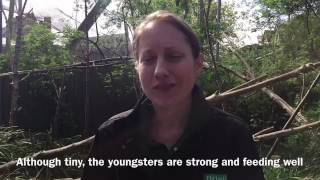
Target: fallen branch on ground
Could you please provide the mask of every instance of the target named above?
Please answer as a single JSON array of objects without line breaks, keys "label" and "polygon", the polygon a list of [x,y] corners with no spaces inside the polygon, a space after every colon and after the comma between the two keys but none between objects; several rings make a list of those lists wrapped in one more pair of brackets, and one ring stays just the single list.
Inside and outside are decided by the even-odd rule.
[{"label": "fallen branch on ground", "polygon": [[258,142],[272,139],[282,137],[288,136],[295,133],[301,132],[303,131],[312,129],[317,127],[320,126],[320,120],[318,121],[304,125],[302,125],[298,127],[291,128],[283,130],[281,130],[270,133],[259,135],[253,136],[254,141]]},{"label": "fallen branch on ground", "polygon": [[[295,117],[298,113],[302,106],[305,102],[305,101],[309,95],[311,91],[316,85],[320,80],[320,71],[317,76],[312,83],[306,93],[303,98],[299,103],[296,108],[294,112],[290,117],[286,123],[283,127],[282,130],[284,130],[290,126],[290,125],[293,121]],[[277,138],[274,142],[272,146],[267,155],[268,158],[271,157],[271,156],[278,144],[280,140],[280,138]]]},{"label": "fallen branch on ground", "polygon": [[[269,89],[267,88],[262,88],[262,91],[265,93],[273,100],[285,110],[289,115],[290,117],[294,112],[294,108],[289,105],[288,103],[275,93]],[[301,123],[306,123],[308,122],[306,118],[299,112],[298,113],[296,117],[295,117],[298,122]]]},{"label": "fallen branch on ground", "polygon": [[260,89],[264,87],[275,83],[281,81],[289,79],[297,76],[301,74],[301,73],[305,73],[316,69],[320,67],[320,62],[316,63],[312,63],[306,64],[294,70],[276,77],[272,78],[266,80],[250,86],[243,88],[230,92],[223,93],[218,95],[214,94],[205,98],[205,99],[211,103],[216,104],[221,102],[226,99],[227,99],[248,93],[255,90]]},{"label": "fallen branch on ground", "polygon": [[[30,158],[37,159],[48,159],[58,157],[65,155],[69,153],[72,153],[80,149],[81,148],[89,147],[93,141],[94,140],[94,136],[92,136],[86,139],[69,145],[54,149],[43,151],[41,151],[30,156]],[[0,175],[6,174],[11,172],[18,168],[16,165],[17,164],[17,160],[13,160],[0,166]]]}]

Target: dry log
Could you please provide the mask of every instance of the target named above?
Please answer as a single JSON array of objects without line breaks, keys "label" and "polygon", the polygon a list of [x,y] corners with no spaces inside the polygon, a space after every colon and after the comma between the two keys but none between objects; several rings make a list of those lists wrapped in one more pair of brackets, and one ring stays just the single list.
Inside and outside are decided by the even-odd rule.
[{"label": "dry log", "polygon": [[312,129],[317,127],[320,126],[320,120],[318,121],[304,125],[301,125],[301,126],[288,129],[276,131],[271,133],[264,134],[255,136],[253,136],[254,141],[256,141],[256,142],[268,140],[281,137],[288,136],[295,133],[301,132],[303,131]]}]

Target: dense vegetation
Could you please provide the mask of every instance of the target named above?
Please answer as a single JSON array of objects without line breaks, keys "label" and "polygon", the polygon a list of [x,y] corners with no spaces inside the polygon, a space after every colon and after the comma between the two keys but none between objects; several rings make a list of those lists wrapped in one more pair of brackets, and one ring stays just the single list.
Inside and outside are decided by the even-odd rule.
[{"label": "dense vegetation", "polygon": [[[123,26],[123,21],[129,28],[130,33],[145,15],[159,9],[165,9],[178,14],[186,20],[197,33],[202,44],[203,54],[207,65],[199,82],[207,95],[223,92],[247,81],[263,75],[270,77],[275,76],[296,68],[306,63],[319,62],[320,58],[320,0],[260,0],[255,3],[259,7],[256,13],[256,30],[265,30],[258,44],[243,46],[237,44],[236,28],[235,23],[243,14],[237,14],[230,4],[222,6],[221,24],[216,21],[216,11],[218,7],[216,2],[199,0],[177,1],[151,0],[147,2],[143,0],[130,1],[125,0],[120,3],[121,7],[116,10],[106,11],[104,15],[108,17],[107,26],[114,25]],[[70,45],[74,38],[83,36],[83,34],[69,28],[59,36],[52,33],[43,25],[35,25],[23,38],[23,43],[19,70],[41,69],[66,65],[74,62]],[[304,158],[304,166],[300,167],[291,166],[276,168],[264,167],[266,179],[320,179],[320,128],[281,138],[281,142],[273,156],[288,159]],[[289,117],[288,113],[262,91],[256,91],[244,96],[228,100],[221,105],[226,111],[233,113],[246,120],[254,133],[271,126],[281,129]],[[50,149],[62,146],[80,140],[79,136],[63,139],[56,139],[52,131],[42,132],[24,131],[15,127],[0,127],[0,164],[25,156],[44,149]],[[106,74],[97,72],[103,85],[103,90],[115,97],[136,94],[139,90],[133,87],[136,82],[132,62],[115,66]],[[297,106],[318,72],[313,72],[285,81],[280,82],[268,87],[293,107]],[[29,88],[35,89],[49,97],[57,100],[57,86],[65,79],[72,78],[72,70],[70,76],[56,72],[34,81]],[[25,169],[21,168],[8,176],[26,178],[37,176],[45,178],[53,176],[60,177],[77,177],[80,173],[80,169],[62,169],[54,171],[49,169]],[[320,88],[319,84],[312,91],[301,111],[309,123],[320,120]],[[0,57],[0,73],[10,71],[8,54],[3,53]],[[265,156],[270,148],[273,141],[266,141],[258,144],[261,156]],[[73,122],[72,111],[64,115],[65,121]],[[83,157],[88,152],[84,150],[83,152],[75,153],[74,157]],[[81,131],[72,131],[72,123],[69,123],[68,130],[78,135]],[[220,51],[218,59],[215,55],[218,41]],[[242,78],[231,73],[227,68],[244,76]],[[294,122],[295,126],[307,123],[305,122]],[[94,44],[90,44],[90,50],[96,49]],[[68,108],[65,102],[61,108]]]}]

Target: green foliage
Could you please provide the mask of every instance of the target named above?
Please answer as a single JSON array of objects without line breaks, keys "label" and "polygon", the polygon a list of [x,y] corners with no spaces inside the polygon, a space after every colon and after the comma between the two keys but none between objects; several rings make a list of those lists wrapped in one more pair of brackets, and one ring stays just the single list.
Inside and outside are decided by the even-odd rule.
[{"label": "green foliage", "polygon": [[297,11],[301,10],[304,6],[305,5],[305,1],[303,0],[260,0],[260,3],[280,14],[292,14]]},{"label": "green foliage", "polygon": [[[320,19],[310,10],[308,15],[304,3],[307,1],[293,0],[286,1],[282,0],[262,0],[260,1],[264,7],[261,11],[262,16],[258,17],[267,22],[277,19],[273,24],[265,23],[267,30],[263,33],[261,44],[250,45],[236,49],[236,53],[249,64],[256,77],[265,74],[269,75],[268,77],[279,75],[294,69],[304,64],[312,62],[318,62],[320,55],[319,47]],[[293,179],[320,179],[319,152],[320,147],[319,128],[280,139],[281,143],[274,153],[285,159],[295,159],[301,156],[304,160],[304,167],[298,167],[264,168],[265,175],[267,180],[280,179],[286,180]],[[250,121],[251,128],[256,132],[267,127],[273,126],[277,129],[282,128],[284,124],[289,118],[286,112],[263,93],[257,92],[241,98],[234,99],[233,103],[232,112],[243,118]],[[272,90],[281,97],[293,107],[296,107],[299,102],[318,72],[302,75],[296,78],[274,84],[268,88]],[[310,122],[320,120],[320,115],[319,100],[320,90],[318,86],[313,89],[304,106],[301,112]],[[238,57],[232,52],[225,51],[222,55],[222,61],[225,66],[244,75],[249,74],[246,67]],[[270,143],[266,142],[261,145],[261,154],[264,155],[270,148]],[[235,86],[244,82],[240,80],[227,81]],[[320,1],[310,1],[311,5],[313,6]],[[289,19],[283,15],[290,15]],[[292,127],[297,126],[294,122]]]},{"label": "green foliage", "polygon": [[311,109],[307,109],[309,110],[305,112],[307,113],[305,113],[307,117],[311,118],[309,119],[320,120],[320,105],[319,103],[315,103],[309,108]]},{"label": "green foliage", "polygon": [[[298,67],[305,63],[319,61],[320,53],[320,18],[305,8],[305,1],[299,0],[258,0],[262,6],[260,20],[270,21],[276,19],[273,25],[266,23],[267,30],[262,37],[264,41],[259,44],[251,45],[240,48],[235,48],[235,52],[245,60],[257,77],[266,73],[269,77],[280,74]],[[122,1],[122,8],[104,13],[110,20],[105,23],[107,27],[114,25],[120,27],[124,20],[132,27],[137,26],[143,17],[152,12],[161,9],[173,12],[184,18],[196,32],[202,44],[203,55],[207,64],[210,68],[205,69],[199,81],[207,96],[215,92],[217,88],[215,84],[216,77],[212,68],[212,62],[204,24],[199,17],[199,0],[181,1],[177,6],[176,1],[154,0],[150,1],[138,0],[135,1]],[[68,48],[73,40],[83,36],[83,34],[71,28],[66,28],[60,37],[52,33],[45,26],[37,25],[32,27],[30,33],[24,36],[21,61],[19,65],[20,70],[25,69],[44,68],[64,65],[71,63],[71,56]],[[303,157],[306,164],[303,168],[294,167],[264,168],[267,179],[303,179],[319,177],[320,152],[319,129],[313,130],[285,138],[276,153],[283,158],[292,158]],[[288,118],[288,114],[264,94],[260,92],[254,92],[246,96],[225,102],[224,109],[233,113],[248,121],[253,131],[257,131],[270,126],[280,129]],[[61,146],[79,139],[79,138],[57,141],[53,141],[50,134],[44,133],[27,133],[13,127],[9,128],[0,128],[0,164],[32,153],[44,149],[48,149]],[[110,68],[110,73],[97,72],[104,83],[106,93],[117,97],[130,95],[134,90],[133,84],[135,80],[134,64],[118,65]],[[236,18],[232,7],[223,5],[221,31],[217,32],[217,26],[215,20],[216,5],[213,1],[209,14],[208,23],[212,43],[225,38],[234,37],[234,25]],[[292,106],[296,106],[304,92],[306,87],[311,83],[313,77],[308,75],[302,77],[275,84],[269,88],[278,94]],[[50,97],[54,99],[56,95],[51,81],[61,82],[62,78],[61,74],[54,74],[52,78],[42,77],[30,83],[28,92],[30,96]],[[249,73],[245,66],[235,54],[227,50],[229,44],[221,44],[220,62],[225,66],[248,77]],[[302,111],[305,116],[311,121],[320,120],[320,109],[319,100],[320,88],[316,86]],[[219,75],[222,80],[224,91],[245,82],[219,67]],[[72,112],[62,112],[63,126],[75,127]],[[9,65],[9,58],[4,55],[0,55],[0,72],[8,71]],[[30,171],[24,169],[13,175],[28,178],[32,177]],[[262,151],[266,151],[270,147],[264,144]],[[320,1],[310,1],[313,7]],[[115,43],[107,40],[99,39],[104,43]],[[62,103],[63,108],[68,108],[69,104]],[[302,82],[306,85],[302,91]],[[47,171],[38,169],[40,173]],[[207,0],[204,8],[208,7]]]},{"label": "green foliage", "polygon": [[43,25],[34,25],[31,30],[23,39],[23,44],[21,61],[19,65],[21,67],[18,69],[29,69],[42,68],[60,66],[71,62],[71,57],[69,53],[69,50],[62,46],[57,45],[56,42],[57,38],[55,34],[51,33],[47,27]]},{"label": "green foliage", "polygon": [[268,167],[264,168],[265,179],[268,180],[312,180],[319,180],[320,178],[310,177],[303,175],[300,171],[295,168],[285,168],[283,167],[279,168]]},{"label": "green foliage", "polygon": [[[51,134],[43,132],[26,132],[16,127],[0,127],[0,165],[15,159],[29,156],[37,152],[44,150],[52,149],[64,146],[81,140],[81,136],[76,136],[68,138],[57,140],[52,140]],[[62,176],[67,177],[79,177],[81,174],[81,169],[70,167],[57,167],[53,169],[41,167],[23,167],[18,169],[10,174],[4,175],[0,175],[0,179],[9,179],[13,178],[28,179],[38,176],[38,179],[49,179],[58,178]],[[68,156],[69,157],[80,159],[85,159],[88,149]]]},{"label": "green foliage", "polygon": [[131,94],[131,93],[135,91],[134,83],[136,78],[134,63],[129,63],[125,65],[119,65],[113,66],[111,72],[106,75],[102,74],[101,76],[103,77],[104,86],[108,94],[113,94],[118,97],[123,96],[127,96]]},{"label": "green foliage", "polygon": [[9,59],[7,55],[8,54],[0,54],[0,73],[8,72],[9,70]]},{"label": "green foliage", "polygon": [[[150,13],[159,10],[166,10],[175,13],[181,17],[194,29],[198,36],[202,45],[203,52],[205,55],[205,57],[210,57],[208,46],[209,48],[207,37],[205,33],[205,24],[199,16],[199,12],[200,6],[198,0],[182,1],[177,5],[177,1],[153,0],[148,3],[142,0],[135,1],[125,1],[122,3],[120,3],[121,7],[119,10],[105,13],[110,21],[106,22],[106,26],[115,25],[119,26],[124,21],[128,23],[132,28],[136,27],[143,18]],[[212,42],[215,42],[216,39],[222,39],[222,34],[227,37],[234,37],[234,26],[236,18],[232,7],[228,5],[223,5],[221,12],[222,12],[221,17],[222,17],[220,29],[220,34],[217,30],[216,17],[215,18],[217,6],[215,1],[213,1],[210,6],[208,21],[208,27]],[[207,12],[208,5],[208,1],[204,1],[204,6]],[[211,58],[205,58],[208,62],[212,61]]]},{"label": "green foliage", "polygon": [[80,39],[78,38],[84,37],[84,33],[80,31],[78,31],[69,26],[68,26],[66,27],[65,27],[62,33],[62,38],[61,36],[60,40],[62,44],[63,45],[68,48],[69,47],[70,47],[72,41],[76,40],[74,39]]}]

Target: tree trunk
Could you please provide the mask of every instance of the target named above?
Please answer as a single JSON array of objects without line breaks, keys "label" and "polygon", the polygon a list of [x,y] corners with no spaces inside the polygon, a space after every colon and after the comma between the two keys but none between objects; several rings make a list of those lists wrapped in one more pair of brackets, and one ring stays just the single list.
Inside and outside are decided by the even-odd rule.
[{"label": "tree trunk", "polygon": [[55,89],[56,95],[56,106],[54,118],[52,122],[52,133],[54,138],[58,138],[59,136],[59,129],[61,125],[60,121],[61,117],[60,118],[61,114],[62,104],[63,97],[65,93],[66,86],[65,85],[65,72],[63,72],[63,77],[62,77],[60,85],[57,85],[55,82],[53,76],[52,79],[52,83]]},{"label": "tree trunk", "polygon": [[[95,22],[96,20],[106,8],[109,4],[110,4],[111,0],[98,0],[92,9],[87,15],[83,21],[81,23],[78,28],[78,30],[83,32],[85,33],[89,31],[89,30]],[[71,42],[71,49],[74,53],[75,52],[77,48],[80,41],[80,39],[76,39]]]},{"label": "tree trunk", "polygon": [[11,59],[11,43],[13,27],[13,20],[14,8],[15,0],[10,0],[9,9],[8,20],[6,24],[7,24],[6,27],[6,47],[5,49]]},{"label": "tree trunk", "polygon": [[12,78],[12,85],[11,104],[10,117],[9,122],[9,126],[16,126],[17,124],[18,101],[19,95],[19,84],[18,67],[18,63],[20,59],[20,55],[22,43],[22,25],[23,27],[22,21],[23,11],[22,4],[22,0],[19,0],[18,3],[18,15],[16,18],[16,26],[17,30],[16,35],[16,40],[15,51],[14,56],[11,63],[11,68],[13,73]]},{"label": "tree trunk", "polygon": [[215,38],[219,40],[216,40],[216,50],[215,59],[218,64],[219,62],[219,51],[220,47],[218,46],[220,46],[219,41],[220,37],[221,21],[221,0],[217,0],[217,12],[216,17],[217,31],[216,29],[217,37],[219,38]]},{"label": "tree trunk", "polygon": [[[88,85],[89,81],[89,71],[90,59],[89,50],[89,39],[88,35],[89,25],[90,22],[86,21],[87,18],[88,20],[87,5],[87,0],[85,0],[85,19],[83,23],[85,23],[84,27],[86,31],[84,31],[86,35],[86,39],[85,46],[86,44],[85,51],[86,51],[85,56],[86,60],[85,77],[85,96],[84,115],[84,132],[83,134],[86,138],[89,134],[89,123],[90,125],[89,118],[89,89]],[[93,22],[95,22],[96,18],[93,18]],[[80,28],[82,24],[78,27]],[[97,3],[100,2],[102,1],[98,1]],[[97,17],[96,15],[95,17]]]},{"label": "tree trunk", "polygon": [[99,17],[103,11],[104,11],[111,1],[112,0],[98,0],[92,9],[87,15],[80,25],[79,24],[78,30],[84,32],[90,31],[89,30],[96,21],[97,17]]},{"label": "tree trunk", "polygon": [[208,5],[205,14],[205,32],[206,36],[209,46],[209,53],[211,57],[213,63],[214,69],[215,79],[215,83],[219,91],[221,91],[221,86],[220,81],[221,83],[219,76],[218,67],[217,63],[215,59],[214,47],[213,47],[214,45],[209,27],[210,17],[210,11],[212,0],[209,0],[208,3]]},{"label": "tree trunk", "polygon": [[189,13],[189,5],[188,0],[184,0],[183,4],[184,14],[183,18],[186,19]]},{"label": "tree trunk", "polygon": [[199,17],[200,27],[203,32],[205,20],[205,11],[204,2],[203,0],[199,0]]}]

